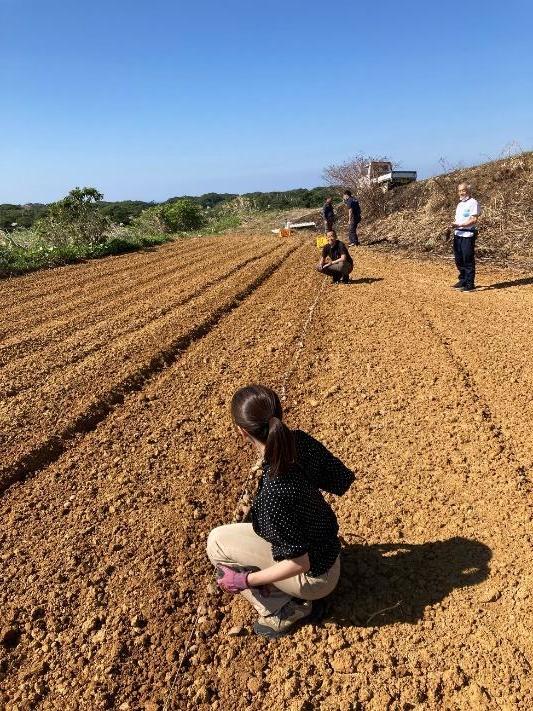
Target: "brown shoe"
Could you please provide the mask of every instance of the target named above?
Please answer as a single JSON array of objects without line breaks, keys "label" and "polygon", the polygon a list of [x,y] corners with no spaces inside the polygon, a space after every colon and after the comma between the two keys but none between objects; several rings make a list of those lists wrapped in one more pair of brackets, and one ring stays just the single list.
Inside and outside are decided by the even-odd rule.
[{"label": "brown shoe", "polygon": [[264,617],[259,617],[254,626],[254,631],[256,634],[270,638],[277,638],[291,631],[302,620],[310,615],[312,610],[312,601],[301,601],[303,602],[290,601],[282,607],[277,614]]}]

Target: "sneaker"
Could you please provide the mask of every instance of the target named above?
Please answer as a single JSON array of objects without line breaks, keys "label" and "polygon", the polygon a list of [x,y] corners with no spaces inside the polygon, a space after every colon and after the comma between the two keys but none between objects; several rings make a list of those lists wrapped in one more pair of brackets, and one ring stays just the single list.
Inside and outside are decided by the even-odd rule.
[{"label": "sneaker", "polygon": [[254,625],[254,631],[256,634],[270,638],[277,638],[293,630],[296,625],[311,614],[312,608],[312,601],[305,601],[297,602],[292,600],[285,604],[277,614],[258,618]]},{"label": "sneaker", "polygon": [[462,289],[464,286],[463,282],[459,281],[457,283],[452,286],[452,288],[457,289]]},{"label": "sneaker", "polygon": [[463,286],[460,290],[464,292],[467,291],[471,291],[475,290],[475,286],[471,285],[473,286]]},{"label": "sneaker", "polygon": [[347,276],[343,276],[341,280],[341,283],[346,284],[350,283],[350,278]]}]

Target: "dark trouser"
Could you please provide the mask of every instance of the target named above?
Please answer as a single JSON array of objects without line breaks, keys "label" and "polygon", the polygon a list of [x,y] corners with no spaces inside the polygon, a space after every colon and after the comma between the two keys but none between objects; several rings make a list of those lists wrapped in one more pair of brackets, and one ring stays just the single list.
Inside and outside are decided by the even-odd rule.
[{"label": "dark trouser", "polygon": [[475,279],[475,236],[467,237],[454,236],[454,250],[455,262],[459,272],[459,281],[466,287],[473,287]]},{"label": "dark trouser", "polygon": [[333,230],[334,226],[334,218],[332,217],[330,218],[326,218],[324,221],[324,226],[326,234],[329,231]]},{"label": "dark trouser", "polygon": [[357,224],[349,224],[348,229],[348,240],[349,244],[354,244],[358,246],[359,242],[357,234]]}]

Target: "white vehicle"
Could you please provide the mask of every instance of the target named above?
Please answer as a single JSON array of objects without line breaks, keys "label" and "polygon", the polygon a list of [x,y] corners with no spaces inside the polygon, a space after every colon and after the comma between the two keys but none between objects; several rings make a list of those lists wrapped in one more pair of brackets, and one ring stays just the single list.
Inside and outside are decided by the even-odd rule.
[{"label": "white vehicle", "polygon": [[410,183],[417,180],[417,171],[393,170],[392,163],[388,161],[371,161],[365,166],[366,170],[366,175],[362,176],[360,180],[362,184],[366,185],[375,184],[380,186],[384,192],[392,188]]}]

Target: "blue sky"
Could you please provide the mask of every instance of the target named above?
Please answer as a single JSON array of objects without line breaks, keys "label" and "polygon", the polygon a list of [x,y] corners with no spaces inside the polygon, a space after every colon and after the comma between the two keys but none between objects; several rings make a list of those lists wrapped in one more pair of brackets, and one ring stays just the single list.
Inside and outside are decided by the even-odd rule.
[{"label": "blue sky", "polygon": [[533,149],[533,54],[531,44],[533,5],[530,1],[440,3],[415,0],[335,3],[227,0],[223,2],[184,3],[179,0],[91,0],[0,0],[0,78],[3,90],[0,117],[0,202],[55,201],[75,186],[97,186],[108,199],[165,199],[171,195],[282,189],[320,185],[323,167],[359,153],[390,156],[407,169],[417,169],[422,176],[439,172],[439,158],[468,165],[496,157],[513,140],[525,149]]}]

